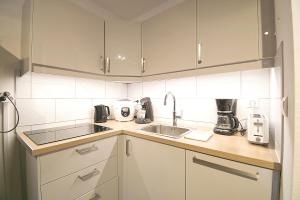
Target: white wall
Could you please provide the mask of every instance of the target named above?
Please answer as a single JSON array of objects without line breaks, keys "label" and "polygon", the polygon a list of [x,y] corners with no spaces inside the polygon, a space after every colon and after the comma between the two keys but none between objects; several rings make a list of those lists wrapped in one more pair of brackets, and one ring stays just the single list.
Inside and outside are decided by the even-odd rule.
[{"label": "white wall", "polygon": [[282,147],[283,131],[283,125],[282,104],[282,97],[283,93],[282,92],[283,88],[282,84],[283,76],[283,65],[282,48],[278,48],[277,50],[277,54],[275,58],[275,67],[270,69],[270,129],[271,133],[275,136],[275,142],[274,140],[275,145],[275,149],[277,156],[280,161],[282,160],[282,153],[283,145]]},{"label": "white wall", "polygon": [[247,118],[249,103],[251,100],[255,100],[261,112],[268,116],[269,116],[270,95],[270,69],[260,69],[262,70],[240,71],[227,73],[206,75],[203,76],[175,79],[154,81],[148,82],[129,84],[128,89],[128,97],[135,99],[138,99],[142,97],[149,96],[152,100],[155,118],[161,120],[166,119],[171,121],[172,115],[172,104],[171,100],[167,106],[163,106],[163,100],[166,92],[170,91],[175,94],[177,101],[177,110],[178,114],[182,114],[183,121],[190,122],[201,123],[208,126],[214,126],[216,121],[217,113],[215,99],[218,98],[238,98],[237,116],[242,120]]},{"label": "white wall", "polygon": [[289,107],[288,111],[290,116],[284,118],[284,122],[283,155],[282,174],[281,189],[281,199],[286,200],[291,200],[292,198],[293,181],[294,149],[294,108],[294,75],[293,50],[293,31],[292,27],[291,14],[291,0],[275,0],[276,29],[276,34],[277,42],[278,46],[282,40],[284,44],[284,96],[288,96],[289,100],[288,101]]},{"label": "white wall", "polygon": [[[22,5],[25,0],[1,0],[0,3],[0,92],[9,91],[14,97],[15,81],[14,74],[15,70],[19,65],[20,52],[21,30],[21,23]],[[5,174],[9,177],[6,181],[6,186],[7,192],[6,197],[9,199],[22,199],[21,188],[20,168],[19,151],[19,146],[16,139],[15,135],[12,131],[11,133],[5,134],[6,139],[5,144],[1,141],[4,135],[0,135],[0,152],[2,155],[3,145],[5,146]],[[2,184],[3,179],[1,171],[0,174],[0,199],[4,199],[4,188]],[[12,123],[14,117],[13,112],[10,112],[10,116],[12,117]],[[0,165],[4,164],[4,163],[0,157]],[[10,108],[12,107],[10,104]]]},{"label": "white wall", "polygon": [[[8,191],[7,192],[7,196],[11,192],[9,197],[12,199],[17,199],[21,197],[20,192],[21,188],[19,182],[20,184],[20,178],[19,159],[17,140],[13,131],[9,133],[0,134],[0,192],[0,199],[2,200],[5,194],[4,190]],[[14,81],[15,71],[15,67],[18,67],[18,59],[0,46],[0,92],[9,91],[14,96],[14,88],[15,86]],[[0,104],[0,129],[2,132],[2,117],[4,117],[10,122],[9,126],[3,130],[6,131],[14,126],[14,113],[12,107],[12,105],[7,103],[10,111],[8,115],[2,116],[1,103]],[[4,177],[7,177],[5,183],[4,182]]]},{"label": "white wall", "polygon": [[293,24],[294,54],[294,66],[295,74],[294,72],[295,80],[295,128],[294,157],[294,168],[293,173],[294,171],[293,190],[293,199],[296,200],[300,199],[300,170],[299,172],[300,166],[300,123],[299,125],[300,119],[300,1],[298,0],[292,0],[292,14]]},{"label": "white wall", "polygon": [[17,105],[20,113],[20,121],[19,130],[26,130],[37,129],[80,123],[91,122],[93,121],[94,105],[102,104],[111,105],[114,100],[127,97],[127,84],[104,81],[102,80],[86,79],[71,77],[33,73],[29,73],[24,76],[17,77],[16,90]]}]

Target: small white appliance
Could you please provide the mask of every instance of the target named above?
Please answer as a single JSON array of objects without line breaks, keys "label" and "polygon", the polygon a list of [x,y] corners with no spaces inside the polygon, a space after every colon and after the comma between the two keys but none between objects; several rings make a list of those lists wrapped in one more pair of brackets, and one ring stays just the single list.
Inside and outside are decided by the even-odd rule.
[{"label": "small white appliance", "polygon": [[113,107],[113,111],[115,119],[115,120],[120,121],[129,121],[133,120],[135,112],[135,108],[136,102],[132,101],[128,99],[122,99],[114,102]]},{"label": "small white appliance", "polygon": [[259,144],[268,144],[269,142],[269,124],[268,120],[264,115],[255,113],[256,114],[250,114],[248,118],[248,122],[247,126],[248,130],[247,135],[248,140],[252,143]]}]

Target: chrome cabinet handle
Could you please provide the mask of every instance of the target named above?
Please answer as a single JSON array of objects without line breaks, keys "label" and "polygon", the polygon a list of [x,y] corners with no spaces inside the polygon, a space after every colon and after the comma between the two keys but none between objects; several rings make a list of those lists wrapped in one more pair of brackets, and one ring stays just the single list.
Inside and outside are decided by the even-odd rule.
[{"label": "chrome cabinet handle", "polygon": [[130,148],[129,150],[130,146],[129,148],[130,142],[130,141],[128,138],[126,141],[126,156],[130,156]]},{"label": "chrome cabinet handle", "polygon": [[142,69],[142,73],[145,73],[145,65],[146,59],[145,58],[141,58]]},{"label": "chrome cabinet handle", "polygon": [[198,159],[195,155],[193,158],[193,162],[197,164],[201,165],[217,170],[242,177],[256,181],[258,180],[259,172],[256,172],[255,174],[232,168],[225,166],[210,162],[200,159]]},{"label": "chrome cabinet handle", "polygon": [[198,43],[197,48],[197,63],[200,64],[202,63],[201,56],[202,51],[201,53],[202,50],[202,46],[201,43]]},{"label": "chrome cabinet handle", "polygon": [[288,117],[288,97],[286,96],[284,97],[283,97],[281,101],[283,102],[281,102],[282,106],[282,112],[283,116]]},{"label": "chrome cabinet handle", "polygon": [[75,150],[78,154],[83,155],[89,153],[93,151],[97,151],[98,149],[98,147],[94,145],[90,146],[92,147],[89,147],[81,149],[77,149]]},{"label": "chrome cabinet handle", "polygon": [[103,56],[100,56],[100,70],[104,72],[105,74],[105,61]]},{"label": "chrome cabinet handle", "polygon": [[110,59],[108,56],[106,59],[106,65],[107,71],[109,74],[111,70],[110,65]]},{"label": "chrome cabinet handle", "polygon": [[101,199],[101,196],[99,194],[95,193],[94,197],[93,197],[88,200],[96,200]]},{"label": "chrome cabinet handle", "polygon": [[86,181],[95,176],[99,174],[101,172],[99,170],[95,169],[93,171],[87,174],[82,176],[78,176],[78,178],[82,181]]}]

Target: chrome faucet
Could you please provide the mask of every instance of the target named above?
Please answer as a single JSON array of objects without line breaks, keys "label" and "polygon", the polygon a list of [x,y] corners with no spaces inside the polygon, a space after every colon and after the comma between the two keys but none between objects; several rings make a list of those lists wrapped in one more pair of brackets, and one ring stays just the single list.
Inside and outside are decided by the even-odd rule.
[{"label": "chrome faucet", "polygon": [[164,102],[165,107],[167,104],[167,98],[170,94],[172,96],[173,100],[173,126],[177,126],[177,118],[181,118],[181,117],[176,115],[176,99],[173,93],[169,92],[165,95]]}]

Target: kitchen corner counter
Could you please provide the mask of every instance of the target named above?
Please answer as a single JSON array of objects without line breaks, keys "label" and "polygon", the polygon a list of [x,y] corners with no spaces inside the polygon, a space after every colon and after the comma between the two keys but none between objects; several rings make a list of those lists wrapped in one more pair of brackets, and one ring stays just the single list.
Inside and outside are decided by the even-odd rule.
[{"label": "kitchen corner counter", "polygon": [[[150,124],[137,124],[133,122],[119,122],[111,120],[100,124],[112,128],[113,130],[103,132],[79,137],[42,145],[37,145],[34,143],[22,132],[17,134],[19,140],[33,156],[38,156],[83,144],[122,134],[129,135],[140,138],[176,147],[210,155],[226,159],[273,170],[281,170],[281,165],[278,160],[274,148],[250,144],[246,138],[238,134],[231,136],[226,136],[215,134],[206,142],[192,140],[184,138],[176,139],[145,132],[139,129]],[[206,131],[211,130],[210,128],[197,127],[197,129]],[[154,125],[159,123],[150,123]]]}]

